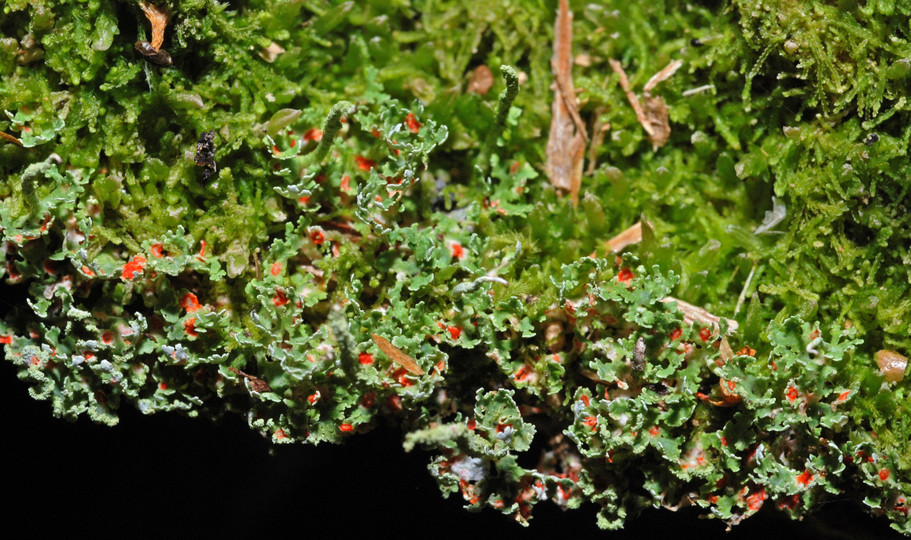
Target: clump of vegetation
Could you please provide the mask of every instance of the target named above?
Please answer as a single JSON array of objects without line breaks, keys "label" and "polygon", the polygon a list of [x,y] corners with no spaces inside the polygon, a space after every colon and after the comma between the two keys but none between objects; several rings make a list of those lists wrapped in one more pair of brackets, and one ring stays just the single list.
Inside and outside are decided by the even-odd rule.
[{"label": "clump of vegetation", "polygon": [[[430,469],[445,493],[461,493],[470,509],[495,508],[526,524],[536,503],[547,500],[568,508],[595,501],[601,527],[616,528],[643,507],[695,505],[733,525],[768,504],[799,518],[830,497],[853,497],[909,535],[907,495],[911,486],[911,433],[906,356],[911,347],[911,215],[907,210],[911,120],[907,100],[911,8],[900,2],[777,2],[588,4],[436,1],[364,2],[251,0],[237,7],[209,0],[50,2],[6,1],[0,22],[0,223],[4,239],[0,269],[8,285],[28,288],[29,300],[0,321],[0,341],[34,397],[51,402],[55,415],[115,424],[120,405],[213,417],[237,411],[276,443],[340,441],[388,417],[407,429],[406,443],[436,450]],[[544,447],[534,468],[518,464],[535,440]]]}]

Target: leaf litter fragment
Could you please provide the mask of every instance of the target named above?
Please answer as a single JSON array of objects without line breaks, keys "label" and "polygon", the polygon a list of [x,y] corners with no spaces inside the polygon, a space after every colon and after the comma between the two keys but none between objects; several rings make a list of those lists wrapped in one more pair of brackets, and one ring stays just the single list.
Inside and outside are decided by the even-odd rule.
[{"label": "leaf litter fragment", "polygon": [[415,362],[415,360],[395,346],[386,339],[376,334],[371,334],[372,339],[379,349],[385,353],[389,358],[412,374],[418,375],[422,375],[426,372]]},{"label": "leaf litter fragment", "polygon": [[546,171],[552,185],[569,193],[574,206],[577,204],[581,183],[583,159],[587,137],[585,127],[579,115],[571,73],[573,63],[572,54],[572,16],[566,0],[561,0],[555,24],[553,53],[551,64],[554,80],[554,99],[552,109],[552,118],[546,150]]},{"label": "leaf litter fragment", "polygon": [[676,60],[671,62],[656,74],[652,76],[643,88],[643,104],[640,103],[638,98],[632,90],[628,79],[621,65],[617,60],[609,59],[610,66],[619,77],[621,86],[636,115],[639,122],[648,134],[655,150],[666,143],[670,135],[669,116],[665,100],[659,96],[652,96],[651,92],[657,85],[671,77],[683,64],[683,60]]}]

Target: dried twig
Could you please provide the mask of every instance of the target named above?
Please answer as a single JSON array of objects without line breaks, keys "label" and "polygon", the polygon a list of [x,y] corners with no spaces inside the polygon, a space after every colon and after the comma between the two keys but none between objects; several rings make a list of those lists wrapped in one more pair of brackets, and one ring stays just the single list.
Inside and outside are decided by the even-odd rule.
[{"label": "dried twig", "polygon": [[573,63],[572,56],[572,15],[569,10],[567,0],[561,0],[555,24],[554,49],[551,64],[554,80],[554,99],[552,109],[552,119],[547,146],[547,155],[546,170],[551,183],[556,187],[569,192],[574,205],[577,204],[581,183],[583,159],[587,137],[584,125],[579,116],[571,73]]},{"label": "dried twig", "polygon": [[23,145],[20,140],[16,137],[8,134],[4,132],[0,132],[0,139],[3,139],[13,143],[21,147],[23,146]]},{"label": "dried twig", "polygon": [[[642,238],[642,223],[641,221],[634,224],[609,240],[607,245],[612,252],[618,253],[628,246],[634,244],[641,242]],[[650,228],[651,227],[650,223],[646,222]]]},{"label": "dried twig", "polygon": [[227,367],[228,370],[247,379],[249,382],[250,389],[255,392],[259,393],[272,391],[271,386],[262,379],[244,372],[232,367]]},{"label": "dried twig", "polygon": [[[684,321],[687,325],[696,322],[706,326],[710,326],[714,325],[720,327],[721,318],[710,313],[704,309],[675,298],[668,296],[661,300],[663,303],[676,302],[678,309],[684,314]],[[727,323],[727,332],[729,333],[737,330],[739,326],[736,321],[729,319],[725,319]]]},{"label": "dried twig", "polygon": [[380,350],[386,354],[389,358],[409,372],[416,375],[422,375],[426,372],[416,363],[414,359],[400,350],[384,338],[376,334],[371,334],[371,338]]},{"label": "dried twig", "polygon": [[643,97],[644,105],[640,103],[636,95],[632,91],[629,81],[620,63],[610,58],[609,62],[611,67],[619,76],[621,87],[624,91],[628,100],[636,115],[638,120],[649,136],[654,148],[658,148],[666,143],[670,135],[669,116],[666,103],[661,96],[653,97],[651,93],[655,86],[671,77],[683,64],[682,60],[673,61],[649,79],[643,89]]}]

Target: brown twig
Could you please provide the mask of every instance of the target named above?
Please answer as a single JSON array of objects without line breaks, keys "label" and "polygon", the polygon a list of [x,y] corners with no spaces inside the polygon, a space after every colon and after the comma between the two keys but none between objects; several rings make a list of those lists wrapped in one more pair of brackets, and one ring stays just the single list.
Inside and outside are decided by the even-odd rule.
[{"label": "brown twig", "polygon": [[0,138],[1,138],[8,141],[13,143],[21,147],[23,147],[23,145],[21,141],[16,137],[8,134],[4,132],[0,132]]}]

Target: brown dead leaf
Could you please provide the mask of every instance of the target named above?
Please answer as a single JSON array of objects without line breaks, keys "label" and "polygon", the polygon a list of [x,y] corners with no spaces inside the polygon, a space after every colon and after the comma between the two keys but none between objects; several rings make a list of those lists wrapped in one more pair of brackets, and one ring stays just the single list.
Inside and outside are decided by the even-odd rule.
[{"label": "brown dead leaf", "polygon": [[673,61],[660,71],[650,78],[643,89],[643,95],[644,107],[639,101],[638,97],[633,93],[627,77],[620,63],[612,59],[609,59],[610,66],[619,77],[621,86],[640,123],[647,133],[655,149],[666,144],[670,134],[669,115],[665,100],[659,96],[652,96],[651,91],[660,83],[671,77],[683,64],[682,60]]},{"label": "brown dead leaf", "polygon": [[493,85],[494,82],[494,78],[492,73],[488,66],[482,64],[473,70],[466,90],[469,92],[484,95],[488,92]]},{"label": "brown dead leaf", "polygon": [[414,359],[400,350],[384,338],[376,334],[371,334],[371,338],[380,350],[386,354],[389,358],[409,372],[416,375],[422,375],[426,372],[416,363]]},{"label": "brown dead leaf", "polygon": [[571,73],[573,63],[572,52],[572,14],[569,9],[567,0],[560,0],[559,9],[555,24],[553,52],[551,63],[554,80],[554,99],[552,109],[552,119],[547,147],[546,171],[552,185],[569,193],[574,205],[577,204],[581,183],[583,159],[587,137],[585,127],[579,115]]},{"label": "brown dead leaf", "polygon": [[149,21],[152,29],[152,39],[150,43],[153,48],[157,51],[161,48],[163,41],[164,31],[167,25],[169,17],[166,11],[154,5],[147,2],[139,2],[139,6]]}]

